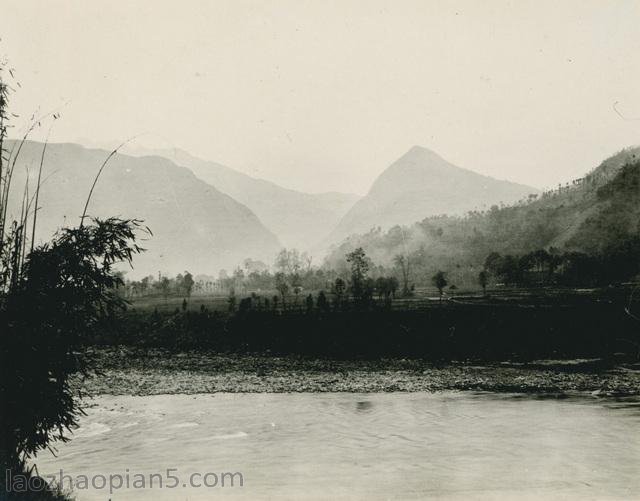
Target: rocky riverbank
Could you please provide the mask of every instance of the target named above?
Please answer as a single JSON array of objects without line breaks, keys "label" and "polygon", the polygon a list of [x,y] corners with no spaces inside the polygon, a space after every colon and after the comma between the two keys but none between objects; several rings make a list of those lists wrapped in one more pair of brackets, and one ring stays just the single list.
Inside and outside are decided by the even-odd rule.
[{"label": "rocky riverbank", "polygon": [[174,354],[161,351],[137,351],[126,348],[110,348],[91,351],[97,371],[84,380],[76,379],[76,385],[90,396],[106,394],[123,395],[192,394],[226,392],[242,393],[283,392],[403,392],[457,390],[551,394],[559,395],[577,392],[587,392],[597,395],[640,395],[640,367],[636,364],[613,364],[598,360],[540,361],[525,364],[510,362],[483,364],[453,362],[441,365],[419,360],[340,361],[275,357],[264,355],[223,355],[212,353],[191,352]]}]

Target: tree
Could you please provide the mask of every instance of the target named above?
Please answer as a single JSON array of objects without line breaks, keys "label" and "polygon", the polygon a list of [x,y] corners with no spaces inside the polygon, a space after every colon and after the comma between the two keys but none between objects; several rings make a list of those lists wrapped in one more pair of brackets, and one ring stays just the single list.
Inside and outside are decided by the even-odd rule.
[{"label": "tree", "polygon": [[305,300],[306,309],[307,313],[311,313],[313,310],[314,302],[312,294],[308,294]]},{"label": "tree", "polygon": [[486,258],[484,264],[484,269],[495,276],[497,276],[501,270],[502,264],[502,256],[496,252],[491,252]]},{"label": "tree", "polygon": [[498,271],[498,275],[506,284],[515,285],[522,283],[522,266],[520,260],[515,256],[511,255],[507,255],[503,257],[501,266]]},{"label": "tree", "polygon": [[76,392],[70,384],[69,377],[72,373],[86,374],[90,366],[80,347],[95,333],[105,317],[125,307],[126,303],[114,290],[123,283],[114,270],[114,265],[120,262],[131,263],[134,254],[143,251],[135,242],[140,221],[112,218],[104,220],[94,219],[77,228],[65,228],[58,232],[51,242],[36,248],[28,254],[18,277],[10,289],[0,293],[0,384],[0,400],[2,407],[0,414],[0,465],[5,469],[21,470],[27,459],[56,440],[67,441],[66,433],[76,426],[81,411]]},{"label": "tree", "polygon": [[169,278],[165,276],[164,276],[158,281],[158,286],[164,299],[166,301],[169,295],[170,290],[171,286],[171,282]]},{"label": "tree", "polygon": [[283,272],[279,272],[275,274],[275,288],[280,294],[282,298],[283,307],[286,307],[286,297],[289,291],[289,284],[284,273]]},{"label": "tree", "polygon": [[373,299],[375,288],[375,281],[370,278],[366,278],[363,283],[361,292],[360,297],[361,302],[366,303],[370,303]]},{"label": "tree", "polygon": [[238,313],[240,314],[248,312],[252,307],[252,298],[250,297],[245,297],[247,298],[242,298],[239,303],[238,309]]},{"label": "tree", "polygon": [[233,277],[233,287],[235,288],[239,288],[244,291],[245,285],[245,274],[243,269],[239,267],[238,267],[234,270]]},{"label": "tree", "polygon": [[521,256],[519,261],[521,280],[531,283],[544,283],[550,278],[557,261],[557,257],[553,256],[543,248]]},{"label": "tree", "polygon": [[298,298],[303,289],[302,286],[302,282],[298,272],[296,272],[291,275],[290,280],[292,289],[295,296],[295,300],[296,306],[298,303]]},{"label": "tree", "polygon": [[194,284],[193,276],[187,271],[186,271],[182,281],[182,284],[184,292],[187,297],[190,297],[191,295]]},{"label": "tree", "polygon": [[141,293],[143,295],[149,290],[154,279],[155,278],[151,275],[145,277],[140,281],[140,285]]},{"label": "tree", "polygon": [[278,254],[275,261],[275,267],[276,271],[283,273],[286,275],[292,275],[299,272],[302,267],[302,259],[298,249],[289,249],[283,248]]},{"label": "tree", "polygon": [[228,306],[228,311],[233,313],[236,309],[236,303],[237,301],[234,288],[230,288],[229,295],[227,300]]},{"label": "tree", "polygon": [[252,273],[262,273],[268,270],[268,266],[263,262],[258,260],[254,260],[250,258],[248,258],[243,261],[243,265],[246,271],[247,276]]},{"label": "tree", "polygon": [[368,273],[370,266],[370,262],[361,246],[352,251],[346,255],[346,260],[351,266],[351,288],[353,295],[356,300],[362,300],[365,295],[366,282]]},{"label": "tree", "polygon": [[391,301],[391,296],[395,296],[398,286],[398,282],[397,278],[392,276],[393,277],[378,277],[375,282],[375,288],[378,293],[380,299],[384,298],[387,303]]},{"label": "tree", "polygon": [[410,261],[408,256],[403,255],[399,254],[394,257],[394,262],[400,269],[402,277],[402,283],[403,287],[402,292],[405,297],[410,295],[409,283],[410,279]]},{"label": "tree", "polygon": [[499,280],[507,284],[517,284],[522,281],[523,271],[523,266],[526,266],[525,261],[515,256],[511,255],[502,256],[494,251],[485,259],[485,269],[493,275]]},{"label": "tree", "polygon": [[310,272],[312,268],[313,256],[312,256],[305,252],[303,252],[300,257],[300,259],[305,268],[306,273]]},{"label": "tree", "polygon": [[[397,278],[394,276],[388,278],[388,286],[390,290],[390,292],[393,298],[395,298],[399,285]],[[414,286],[412,285],[410,290],[409,291],[409,295],[413,294],[413,290]]]},{"label": "tree", "polygon": [[324,312],[328,311],[329,307],[329,306],[326,295],[325,295],[324,291],[321,290],[318,295],[316,302],[317,306],[320,311]]},{"label": "tree", "polygon": [[440,300],[442,300],[443,293],[443,289],[447,286],[448,283],[446,279],[445,273],[442,271],[438,271],[432,278],[433,285],[437,288],[439,292]]},{"label": "tree", "polygon": [[388,296],[390,293],[388,286],[388,279],[384,277],[378,277],[375,282],[375,288],[378,294],[378,298],[381,299]]},{"label": "tree", "polygon": [[486,270],[483,270],[479,272],[478,277],[478,282],[481,287],[482,287],[483,291],[483,295],[487,296],[486,295],[486,289],[488,282],[488,274]]},{"label": "tree", "polygon": [[343,279],[338,277],[335,281],[333,285],[333,291],[335,298],[334,297],[335,306],[339,308],[342,303],[344,294],[346,289],[346,285]]},{"label": "tree", "polygon": [[123,284],[122,276],[114,268],[119,262],[131,265],[134,256],[144,250],[135,243],[139,230],[151,233],[139,220],[118,218],[94,219],[87,216],[87,209],[100,174],[117,149],[110,154],[99,169],[88,195],[78,228],[61,228],[48,243],[36,246],[35,241],[38,200],[46,143],[43,148],[32,207],[26,182],[19,221],[7,212],[10,203],[12,174],[21,150],[30,133],[44,118],[35,119],[15,148],[7,152],[4,143],[9,125],[8,102],[9,87],[4,80],[4,62],[0,62],[0,471],[0,489],[5,488],[0,498],[5,499],[7,473],[25,473],[27,460],[45,448],[51,448],[54,441],[68,441],[67,433],[75,427],[82,412],[79,402],[79,393],[70,383],[70,375],[87,376],[90,362],[82,348],[95,334],[105,319],[126,306],[126,302],[117,291]]}]

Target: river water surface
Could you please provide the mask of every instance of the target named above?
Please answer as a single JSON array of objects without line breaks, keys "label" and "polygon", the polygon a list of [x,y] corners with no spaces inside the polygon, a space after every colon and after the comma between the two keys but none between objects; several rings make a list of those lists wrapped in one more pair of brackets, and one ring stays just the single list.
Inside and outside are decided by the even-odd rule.
[{"label": "river water surface", "polygon": [[[40,473],[60,476],[60,469],[75,480],[85,474],[98,488],[80,488],[73,491],[78,500],[110,500],[317,499],[640,499],[640,403],[585,397],[558,399],[462,392],[443,393],[339,394],[247,394],[171,395],[141,397],[103,396],[93,400],[71,442],[60,446],[58,458],[43,452],[37,461]],[[96,475],[129,477],[129,488],[109,489]],[[239,487],[239,475],[220,486],[223,472],[241,472],[244,486]],[[214,473],[205,480],[215,488],[190,486],[193,473],[196,486],[202,484],[204,473]],[[157,477],[149,488],[149,474],[163,475],[163,489]],[[134,480],[140,482],[144,474],[145,488],[131,488]],[[121,480],[114,477],[112,482],[116,487]]]}]

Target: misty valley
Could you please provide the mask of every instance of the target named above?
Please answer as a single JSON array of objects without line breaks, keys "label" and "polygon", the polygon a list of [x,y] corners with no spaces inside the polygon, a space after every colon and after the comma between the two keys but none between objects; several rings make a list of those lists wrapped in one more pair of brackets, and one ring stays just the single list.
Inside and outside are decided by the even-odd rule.
[{"label": "misty valley", "polygon": [[631,1],[545,3],[352,0],[337,3],[278,1],[95,2],[9,0],[0,14],[0,501],[263,499],[267,500],[544,499],[637,499],[640,491],[640,170],[637,103],[638,4]]}]

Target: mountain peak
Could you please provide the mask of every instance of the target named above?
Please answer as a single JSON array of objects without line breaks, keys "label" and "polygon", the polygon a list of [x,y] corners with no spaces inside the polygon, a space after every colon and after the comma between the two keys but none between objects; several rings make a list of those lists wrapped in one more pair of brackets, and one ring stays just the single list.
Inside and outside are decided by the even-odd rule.
[{"label": "mountain peak", "polygon": [[443,160],[441,156],[434,151],[428,148],[418,145],[414,145],[400,158],[420,157],[418,158],[430,157],[437,158]]},{"label": "mountain peak", "polygon": [[434,151],[424,147],[416,145],[411,148],[386,169],[374,182],[369,193],[381,191],[412,191],[427,184],[439,184],[451,181],[467,174],[481,177],[481,175],[456,166],[450,163]]},{"label": "mountain peak", "polygon": [[410,224],[430,216],[445,214],[460,215],[470,210],[480,209],[501,202],[510,203],[536,191],[534,188],[499,180],[453,165],[432,150],[416,145],[391,165],[376,179],[367,195],[355,204],[343,218],[330,237],[335,242],[351,234],[365,232],[374,227],[388,228],[396,224]]},{"label": "mountain peak", "polygon": [[438,171],[444,174],[456,170],[463,170],[444,159],[441,155],[430,149],[419,145],[415,145],[388,167],[383,175],[388,174],[396,175],[401,174],[409,174],[410,170],[415,173],[429,171]]}]

